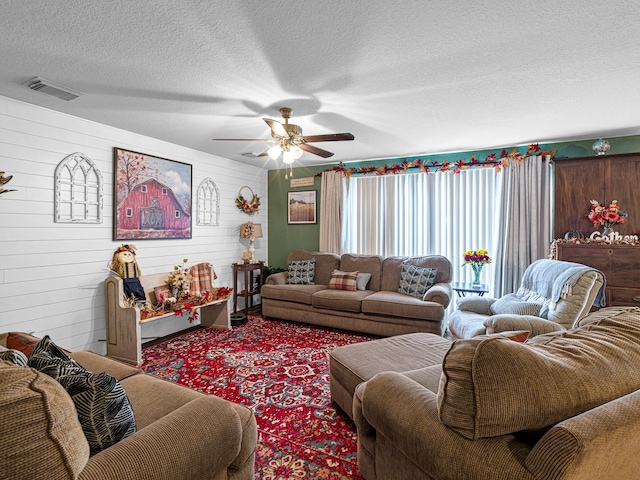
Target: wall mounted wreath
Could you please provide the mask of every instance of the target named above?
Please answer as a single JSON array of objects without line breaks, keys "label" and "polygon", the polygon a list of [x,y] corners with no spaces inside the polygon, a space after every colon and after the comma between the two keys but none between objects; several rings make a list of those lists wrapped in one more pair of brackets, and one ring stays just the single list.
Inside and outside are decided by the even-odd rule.
[{"label": "wall mounted wreath", "polygon": [[[249,186],[242,186],[239,191],[238,197],[235,200],[236,206],[241,210],[249,215],[252,215],[258,212],[260,204],[260,199],[253,191]],[[251,193],[252,196],[250,200],[247,200],[242,194],[243,189],[248,189]]]}]

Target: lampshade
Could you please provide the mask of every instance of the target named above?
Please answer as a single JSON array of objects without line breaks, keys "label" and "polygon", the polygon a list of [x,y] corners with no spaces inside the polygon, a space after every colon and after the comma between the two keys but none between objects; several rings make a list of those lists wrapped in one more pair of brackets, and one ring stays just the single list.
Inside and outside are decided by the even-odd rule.
[{"label": "lampshade", "polygon": [[257,224],[252,222],[246,222],[240,226],[240,238],[259,238],[263,237],[261,224]]}]

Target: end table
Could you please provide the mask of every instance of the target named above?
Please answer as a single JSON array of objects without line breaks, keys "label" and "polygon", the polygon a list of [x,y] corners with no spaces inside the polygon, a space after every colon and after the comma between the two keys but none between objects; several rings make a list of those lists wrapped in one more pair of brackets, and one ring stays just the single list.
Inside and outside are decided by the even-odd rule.
[{"label": "end table", "polygon": [[465,297],[467,293],[473,293],[479,296],[484,296],[484,294],[489,292],[488,284],[477,284],[475,285],[471,283],[461,282],[452,282],[452,289],[457,293],[459,297]]},{"label": "end table", "polygon": [[[234,274],[234,296],[233,313],[237,314],[237,301],[239,296],[244,299],[244,308],[243,312],[245,316],[248,314],[249,306],[254,307],[254,296],[260,293],[260,287],[263,283],[263,272],[264,262],[252,263],[233,264]],[[238,274],[243,274],[242,290],[239,289]],[[256,284],[256,279],[259,282]]]}]

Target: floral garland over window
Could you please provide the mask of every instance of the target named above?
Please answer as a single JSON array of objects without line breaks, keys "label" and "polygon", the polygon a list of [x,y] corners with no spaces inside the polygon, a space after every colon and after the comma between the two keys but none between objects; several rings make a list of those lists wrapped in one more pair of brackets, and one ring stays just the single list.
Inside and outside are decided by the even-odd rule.
[{"label": "floral garland over window", "polygon": [[[244,186],[240,188],[238,196],[235,200],[236,206],[241,210],[249,215],[252,215],[258,212],[260,204],[260,198],[255,194],[251,188],[247,186]],[[243,197],[242,192],[243,189],[247,189],[251,192],[252,196],[251,200],[248,200]]]},{"label": "floral garland over window", "polygon": [[[513,161],[521,163],[523,159],[533,155],[546,155],[555,156],[555,151],[545,151],[541,150],[538,144],[531,144],[525,153],[519,153],[516,148],[509,152],[503,150],[499,157],[494,154],[490,154],[483,160],[478,159],[474,154],[469,160],[461,160],[450,162],[446,160],[442,162],[427,160],[417,159],[397,164],[378,166],[365,166],[354,168],[346,168],[342,162],[337,166],[326,171],[338,171],[343,173],[347,178],[351,175],[384,175],[406,173],[410,170],[417,169],[425,173],[443,172],[450,171],[458,175],[462,170],[474,167],[486,167],[495,168],[499,171]],[[320,177],[322,172],[315,175]]]}]

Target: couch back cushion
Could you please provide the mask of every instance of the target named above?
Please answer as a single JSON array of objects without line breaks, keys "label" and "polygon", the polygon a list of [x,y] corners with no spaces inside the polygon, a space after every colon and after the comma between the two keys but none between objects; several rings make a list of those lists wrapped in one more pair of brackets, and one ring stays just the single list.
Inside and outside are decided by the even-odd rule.
[{"label": "couch back cushion", "polygon": [[575,329],[535,336],[523,344],[504,339],[476,337],[472,339],[455,341],[444,359],[438,398],[439,415],[442,422],[465,437],[471,439],[497,436],[524,430],[544,428],[640,389],[640,315],[640,308],[632,307],[624,310],[615,310]]},{"label": "couch back cushion", "polygon": [[89,458],[89,447],[77,418],[75,407],[71,399],[62,386],[51,377],[27,367],[15,366],[0,361],[0,409],[2,413],[0,423],[0,478],[40,478],[75,479],[85,466]]},{"label": "couch back cushion", "polygon": [[380,291],[380,286],[382,270],[383,257],[376,255],[350,254],[346,253],[341,256],[340,266],[340,270],[348,272],[356,271],[371,274],[371,278],[368,283],[367,290]]},{"label": "couch back cushion", "polygon": [[290,252],[287,258],[287,262],[294,261],[316,259],[315,268],[314,284],[327,285],[331,277],[332,272],[336,269],[340,269],[340,258],[338,255],[331,253],[325,253],[302,250],[295,250]]},{"label": "couch back cushion", "polygon": [[400,284],[402,266],[403,262],[419,267],[437,269],[437,274],[434,283],[439,283],[443,282],[448,283],[451,281],[451,263],[446,257],[434,255],[433,256],[413,257],[388,257],[383,260],[382,269],[382,276],[380,290],[397,292]]}]

